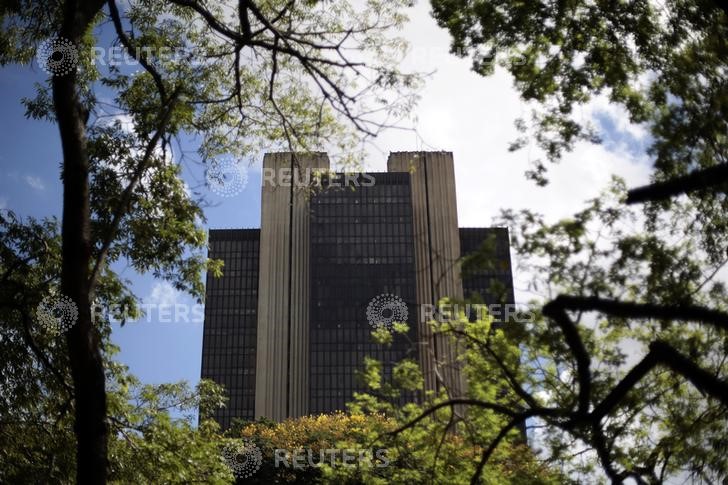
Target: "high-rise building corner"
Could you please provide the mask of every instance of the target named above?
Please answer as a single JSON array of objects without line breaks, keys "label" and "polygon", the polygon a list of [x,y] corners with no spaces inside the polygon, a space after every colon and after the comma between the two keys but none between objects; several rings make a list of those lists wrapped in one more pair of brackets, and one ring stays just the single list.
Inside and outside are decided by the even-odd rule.
[{"label": "high-rise building corner", "polygon": [[[225,429],[234,418],[249,419],[264,417],[276,420],[344,409],[355,393],[367,391],[357,377],[366,356],[383,362],[383,379],[391,379],[392,363],[408,357],[419,362],[424,376],[424,391],[447,388],[451,395],[462,395],[466,388],[458,362],[459,345],[445,335],[433,334],[428,319],[433,309],[444,296],[459,301],[472,296],[487,305],[513,304],[513,289],[507,228],[458,228],[453,155],[448,152],[391,152],[386,172],[332,173],[326,153],[298,154],[283,152],[264,156],[260,229],[210,230],[209,257],[226,261],[222,278],[207,277],[207,282],[201,375],[225,386],[231,401],[214,416]],[[379,345],[371,339],[372,328],[403,320],[410,325],[408,335],[396,335],[390,347]],[[478,250],[488,241],[493,247],[491,263],[461,275],[461,258]],[[402,401],[418,399],[421,393],[404,393]]]}]

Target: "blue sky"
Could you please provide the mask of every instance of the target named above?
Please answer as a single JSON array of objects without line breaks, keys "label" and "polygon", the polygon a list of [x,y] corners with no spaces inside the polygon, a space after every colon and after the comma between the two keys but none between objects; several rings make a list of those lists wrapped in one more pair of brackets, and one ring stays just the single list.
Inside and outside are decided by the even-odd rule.
[{"label": "blue sky", "polygon": [[[508,143],[517,137],[512,120],[528,113],[529,108],[518,97],[507,74],[500,70],[487,79],[470,72],[469,61],[455,58],[448,53],[449,37],[430,18],[427,4],[420,3],[411,12],[411,21],[401,34],[413,46],[403,68],[433,73],[421,94],[422,100],[416,109],[418,133],[395,131],[386,132],[369,146],[367,159],[361,163],[371,170],[385,170],[388,151],[404,150],[446,150],[454,152],[460,226],[488,226],[501,208],[534,208],[552,219],[567,217],[606,186],[612,174],[616,173],[626,178],[630,186],[647,182],[650,164],[644,152],[647,140],[643,130],[630,124],[623,111],[598,98],[585,109],[583,115],[601,128],[605,142],[602,146],[580,145],[550,172],[551,183],[545,188],[537,188],[522,175],[539,154],[532,148],[513,153],[507,151]],[[3,108],[0,118],[0,208],[11,209],[23,216],[60,216],[61,188],[59,173],[61,152],[57,127],[49,122],[26,119],[20,99],[34,96],[34,83],[45,81],[45,73],[34,63],[30,66],[8,66],[0,69],[0,97]],[[193,383],[199,379],[202,331],[202,324],[190,322],[160,323],[154,314],[150,319],[114,328],[112,340],[122,348],[119,357],[145,383],[159,383],[185,379]],[[258,227],[260,220],[260,173],[253,167],[246,190],[234,198],[221,198],[208,194],[215,204],[205,210],[207,227],[220,228]],[[117,266],[117,270],[132,283],[133,292],[145,303],[194,303],[191,299],[148,275],[138,275],[128,268]],[[202,166],[183,165],[183,176],[190,187],[204,190]],[[516,275],[516,300],[523,301],[530,296],[518,290],[518,281],[528,275]],[[250,163],[261,164],[259,157]]]},{"label": "blue sky", "polygon": [[[45,82],[45,74],[36,66],[11,66],[0,69],[0,101],[4,109],[0,115],[0,208],[9,209],[24,217],[61,217],[62,186],[59,179],[61,155],[60,139],[56,125],[51,122],[27,119],[20,99],[34,96],[34,82]],[[159,323],[159,312],[150,312],[148,318],[128,323],[123,327],[114,324],[112,340],[122,348],[118,359],[130,366],[132,372],[146,383],[159,383],[185,379],[193,383],[199,380],[202,333],[202,324],[198,322]],[[260,227],[260,173],[250,169],[248,186],[235,198],[220,198],[211,193],[206,196],[213,204],[205,210],[208,227]],[[194,299],[175,291],[167,284],[147,275],[140,275],[121,263],[114,266],[123,277],[129,279],[134,292],[145,303],[194,304]],[[201,167],[185,165],[183,169],[188,186],[200,189],[204,175]]]}]

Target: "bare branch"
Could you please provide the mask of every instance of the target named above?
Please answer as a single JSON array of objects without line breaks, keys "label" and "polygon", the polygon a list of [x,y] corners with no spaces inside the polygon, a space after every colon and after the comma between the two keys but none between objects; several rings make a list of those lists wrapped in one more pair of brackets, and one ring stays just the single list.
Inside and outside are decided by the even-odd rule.
[{"label": "bare branch", "polygon": [[579,411],[585,414],[589,412],[589,407],[591,392],[591,376],[590,367],[591,359],[586,349],[576,326],[570,319],[565,310],[565,305],[557,299],[545,304],[542,311],[544,315],[553,319],[559,326],[565,337],[567,343],[576,360],[577,368],[577,375],[579,383]]},{"label": "bare branch", "polygon": [[633,189],[628,192],[627,203],[630,204],[641,203],[649,201],[658,201],[665,200],[678,195],[691,192],[696,190],[709,189],[719,192],[725,192],[728,181],[728,164],[720,164],[709,168],[695,171],[687,175]]},{"label": "bare branch", "polygon": [[123,28],[115,0],[108,0],[108,4],[112,20],[117,34],[122,44],[127,50],[133,58],[138,59],[139,62],[152,77],[159,92],[162,103],[166,102],[166,92],[162,78],[158,71],[150,64],[144,53],[135,47],[131,40],[126,34]]},{"label": "bare branch", "polygon": [[715,310],[694,305],[666,305],[644,304],[605,299],[594,297],[584,297],[560,295],[547,305],[554,305],[572,310],[591,311],[598,311],[608,315],[627,318],[647,318],[669,320],[694,321],[712,325],[720,329],[728,331],[728,314]]}]

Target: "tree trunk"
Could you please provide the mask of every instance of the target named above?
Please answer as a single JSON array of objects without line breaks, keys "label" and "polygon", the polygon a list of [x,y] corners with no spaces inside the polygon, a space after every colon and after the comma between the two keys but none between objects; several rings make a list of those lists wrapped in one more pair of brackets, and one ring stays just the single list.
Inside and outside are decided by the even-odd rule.
[{"label": "tree trunk", "polygon": [[[77,441],[77,484],[102,484],[106,483],[108,426],[106,419],[106,398],[104,369],[100,345],[100,335],[91,318],[91,307],[88,281],[91,252],[89,185],[89,163],[87,151],[85,127],[87,116],[80,100],[76,72],[60,76],[55,76],[52,81],[54,106],[60,133],[63,155],[62,179],[63,183],[62,258],[61,287],[63,294],[73,300],[78,307],[78,319],[66,336],[74,390],[75,410],[75,420],[74,429]],[[68,0],[65,6],[61,35],[78,46],[83,35],[102,6],[103,2],[79,2]]]}]

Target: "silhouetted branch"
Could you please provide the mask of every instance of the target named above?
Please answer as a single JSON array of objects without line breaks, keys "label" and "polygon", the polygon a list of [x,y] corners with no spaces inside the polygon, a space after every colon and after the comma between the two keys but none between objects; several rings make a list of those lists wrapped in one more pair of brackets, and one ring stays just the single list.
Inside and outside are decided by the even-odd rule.
[{"label": "silhouetted branch", "polygon": [[728,184],[728,164],[721,164],[705,169],[697,170],[687,175],[633,189],[628,192],[627,203],[630,204],[665,200],[678,195],[701,189],[714,189],[719,190],[717,186]]},{"label": "silhouetted branch", "polygon": [[[650,344],[649,351],[602,400],[592,408],[591,398],[592,376],[589,368],[591,359],[576,325],[568,316],[567,310],[580,311],[598,311],[609,315],[627,318],[648,318],[695,321],[712,325],[720,329],[728,329],[728,315],[721,312],[693,305],[675,306],[663,306],[651,304],[641,304],[589,297],[577,297],[561,295],[543,306],[543,314],[555,321],[563,332],[567,344],[576,361],[579,387],[579,407],[542,408],[536,405],[536,401],[520,384],[490,348],[485,350],[498,364],[500,369],[506,376],[509,384],[525,402],[528,408],[524,410],[474,399],[460,398],[450,399],[432,406],[390,434],[394,435],[412,427],[440,409],[457,404],[488,409],[510,418],[483,453],[471,481],[477,483],[491,455],[510,430],[532,416],[544,419],[547,424],[556,427],[589,444],[596,453],[606,474],[613,483],[622,483],[630,477],[638,483],[647,483],[643,477],[656,477],[655,471],[647,468],[617,469],[613,457],[614,436],[608,437],[601,421],[616,409],[627,395],[655,367],[662,366],[684,377],[702,393],[709,395],[728,407],[728,384],[702,368],[665,342],[657,341]],[[483,350],[487,344],[461,331],[455,331],[469,337],[468,341]]]},{"label": "silhouetted branch", "polygon": [[495,438],[487,448],[482,453],[481,458],[471,479],[471,485],[476,485],[479,483],[482,472],[490,457],[495,450],[510,431],[525,420],[525,418],[518,417],[511,420],[503,427]]},{"label": "silhouetted branch", "polygon": [[697,388],[702,392],[706,393],[719,400],[728,408],[728,384],[722,381],[692,362],[667,343],[661,341],[657,341],[650,344],[650,352],[635,366],[628,373],[594,409],[591,414],[591,418],[598,422],[609,413],[644,376],[657,365],[661,364],[686,378]]},{"label": "silhouetted branch", "polygon": [[649,318],[653,319],[691,321],[709,324],[721,329],[728,331],[728,314],[715,310],[694,305],[667,305],[645,304],[626,302],[595,297],[580,297],[564,295],[560,295],[544,307],[544,315],[548,307],[552,305],[570,310],[591,311],[598,311],[611,316],[626,318]]},{"label": "silhouetted branch", "polygon": [[[331,72],[329,68],[337,69],[341,72],[348,71],[358,76],[362,74],[359,69],[366,67],[365,63],[352,61],[346,56],[344,43],[355,30],[348,30],[329,32],[298,32],[289,28],[281,29],[274,25],[293,7],[293,2],[289,2],[271,20],[252,0],[240,0],[238,7],[238,15],[240,23],[240,32],[229,27],[203,4],[195,0],[169,0],[173,4],[191,9],[201,16],[209,27],[235,45],[235,64],[236,88],[240,108],[239,58],[242,47],[258,48],[268,52],[273,64],[269,85],[269,99],[281,121],[290,145],[289,133],[298,136],[285,116],[279,108],[274,96],[274,83],[276,76],[278,56],[285,55],[298,62],[316,85],[325,101],[337,112],[343,115],[361,132],[374,137],[376,133],[372,126],[381,128],[385,125],[365,119],[365,114],[353,112],[353,106],[365,89],[359,93],[351,94],[346,92],[337,73]],[[341,39],[335,42],[316,41],[325,35],[342,35]],[[251,20],[256,20],[261,27],[252,31]],[[334,56],[323,55],[330,51]]]},{"label": "silhouetted branch", "polygon": [[597,422],[601,421],[602,418],[612,411],[624,397],[658,362],[657,357],[653,351],[650,351],[637,365],[630,370],[627,374],[611,391],[594,409],[591,414],[591,418]]},{"label": "silhouetted branch", "polygon": [[396,435],[414,426],[421,421],[441,409],[447,407],[451,407],[455,405],[472,405],[492,410],[498,413],[514,417],[518,414],[510,409],[504,406],[475,399],[465,398],[454,398],[436,404],[424,411],[421,415],[402,426],[387,434]]},{"label": "silhouetted branch", "polygon": [[116,32],[122,44],[133,58],[137,59],[140,64],[152,77],[159,93],[162,103],[166,103],[166,92],[162,78],[158,71],[150,64],[144,53],[135,46],[127,35],[123,28],[117,6],[115,0],[109,0],[108,3],[110,14]]},{"label": "silhouetted branch", "polygon": [[692,361],[684,356],[670,345],[661,341],[655,341],[650,346],[650,350],[656,354],[658,359],[661,364],[682,375],[688,379],[695,387],[704,393],[708,394],[722,402],[724,406],[728,407],[728,384],[698,366]]},{"label": "silhouetted branch", "polygon": [[567,345],[575,357],[577,366],[577,374],[579,385],[579,409],[581,413],[587,413],[589,409],[589,405],[591,393],[591,376],[590,367],[591,359],[580,336],[576,325],[571,321],[566,312],[564,304],[557,299],[550,302],[544,306],[542,311],[544,315],[553,319],[559,326],[566,340]]}]

